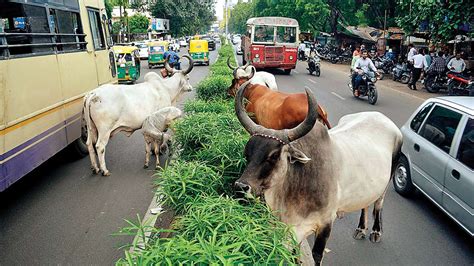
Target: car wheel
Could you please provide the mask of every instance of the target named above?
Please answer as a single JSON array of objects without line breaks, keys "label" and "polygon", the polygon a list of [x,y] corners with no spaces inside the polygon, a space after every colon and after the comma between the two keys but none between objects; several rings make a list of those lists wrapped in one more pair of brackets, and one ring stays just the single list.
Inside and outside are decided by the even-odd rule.
[{"label": "car wheel", "polygon": [[415,190],[415,188],[412,182],[411,177],[409,165],[408,161],[405,156],[401,156],[398,162],[394,173],[393,180],[393,184],[396,191],[401,195],[405,197],[407,197],[413,194]]}]

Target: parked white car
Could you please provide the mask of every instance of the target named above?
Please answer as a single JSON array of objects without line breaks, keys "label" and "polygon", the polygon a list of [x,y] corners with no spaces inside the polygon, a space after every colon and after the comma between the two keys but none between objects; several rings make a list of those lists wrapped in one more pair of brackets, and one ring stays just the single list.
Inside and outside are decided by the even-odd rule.
[{"label": "parked white car", "polygon": [[148,59],[149,54],[148,49],[148,45],[145,43],[136,43],[135,46],[139,48],[139,55],[140,59]]},{"label": "parked white car", "polygon": [[403,136],[402,154],[396,168],[393,183],[396,191],[403,196],[409,196],[417,189],[427,196],[430,200],[468,232],[472,237],[474,233],[474,102],[472,97],[440,97],[427,100],[420,106],[401,129]]}]

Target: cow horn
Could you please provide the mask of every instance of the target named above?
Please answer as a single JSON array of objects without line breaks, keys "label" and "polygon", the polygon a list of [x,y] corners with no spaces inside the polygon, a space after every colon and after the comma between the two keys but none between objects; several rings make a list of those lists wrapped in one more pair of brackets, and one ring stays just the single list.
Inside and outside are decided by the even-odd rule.
[{"label": "cow horn", "polygon": [[255,74],[255,67],[252,66],[251,71],[248,77],[249,80],[252,79]]},{"label": "cow horn", "polygon": [[174,72],[175,74],[175,69],[170,67],[169,63],[168,63],[170,56],[169,54],[168,57],[165,58],[165,65],[164,63],[165,68],[168,72],[173,74]]},{"label": "cow horn", "polygon": [[290,142],[288,138],[287,130],[280,130],[268,129],[262,126],[257,124],[253,121],[250,118],[247,114],[243,106],[242,101],[245,90],[247,86],[250,82],[250,80],[248,80],[239,87],[237,94],[235,98],[235,111],[238,119],[247,132],[252,135],[257,134],[262,134],[276,137],[287,143]]},{"label": "cow horn", "polygon": [[290,142],[298,139],[304,136],[311,131],[315,124],[317,120],[318,116],[317,107],[318,107],[317,102],[313,93],[307,88],[305,88],[306,93],[308,101],[308,110],[307,115],[302,123],[300,123],[297,127],[293,128],[288,131],[288,138]]},{"label": "cow horn", "polygon": [[235,98],[235,108],[236,114],[239,120],[242,125],[251,135],[258,134],[263,134],[272,136],[276,137],[285,142],[288,143],[302,137],[310,132],[316,122],[318,115],[316,111],[317,103],[315,97],[307,88],[306,91],[308,102],[308,113],[304,121],[296,127],[292,129],[288,130],[289,129],[279,130],[269,129],[257,124],[253,121],[249,117],[243,107],[242,100],[245,90],[250,81],[248,80],[240,86],[240,87]]},{"label": "cow horn", "polygon": [[238,68],[233,66],[232,66],[230,62],[230,57],[228,57],[227,61],[227,65],[230,69],[235,70]]},{"label": "cow horn", "polygon": [[183,74],[185,75],[189,74],[192,70],[194,66],[194,63],[192,58],[188,55],[183,55],[183,57],[188,59],[189,63],[188,69],[184,70],[183,69]]}]

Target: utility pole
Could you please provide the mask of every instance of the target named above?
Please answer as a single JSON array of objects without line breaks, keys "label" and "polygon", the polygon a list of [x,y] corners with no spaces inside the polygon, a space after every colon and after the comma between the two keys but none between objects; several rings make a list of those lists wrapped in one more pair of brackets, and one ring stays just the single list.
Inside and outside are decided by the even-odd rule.
[{"label": "utility pole", "polygon": [[226,2],[229,0],[225,0],[225,5],[224,9],[225,15],[225,44],[228,44],[228,24],[227,7],[228,3]]}]

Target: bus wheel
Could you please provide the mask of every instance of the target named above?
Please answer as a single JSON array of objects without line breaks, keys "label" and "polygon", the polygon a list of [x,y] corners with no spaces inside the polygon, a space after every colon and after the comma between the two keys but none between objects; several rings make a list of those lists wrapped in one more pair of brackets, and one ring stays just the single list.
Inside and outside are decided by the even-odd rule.
[{"label": "bus wheel", "polygon": [[291,71],[291,69],[285,69],[284,72],[286,75],[290,75]]},{"label": "bus wheel", "polygon": [[84,124],[81,128],[81,136],[73,142],[70,146],[73,156],[79,159],[85,157],[89,154],[88,148],[86,143],[87,141],[87,129]]}]

